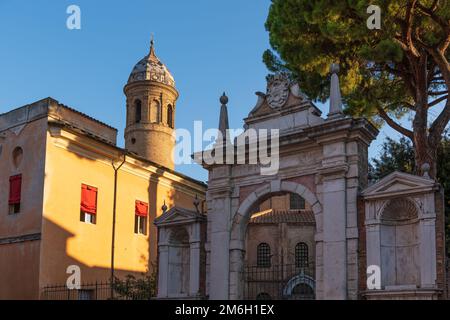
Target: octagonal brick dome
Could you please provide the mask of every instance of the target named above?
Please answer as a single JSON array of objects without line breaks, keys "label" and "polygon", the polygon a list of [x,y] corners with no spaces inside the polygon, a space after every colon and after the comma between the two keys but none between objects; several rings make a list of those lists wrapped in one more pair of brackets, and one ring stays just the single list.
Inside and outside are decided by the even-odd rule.
[{"label": "octagonal brick dome", "polygon": [[134,67],[129,77],[127,84],[129,84],[140,81],[153,81],[165,84],[170,86],[175,87],[175,82],[173,77],[168,69],[160,60],[155,53],[153,40],[152,39],[149,54],[139,61]]}]

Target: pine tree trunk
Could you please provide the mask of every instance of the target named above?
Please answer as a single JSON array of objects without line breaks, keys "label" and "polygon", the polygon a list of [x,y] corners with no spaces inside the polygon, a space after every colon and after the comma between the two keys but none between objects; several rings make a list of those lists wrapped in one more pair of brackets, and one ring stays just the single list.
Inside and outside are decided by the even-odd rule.
[{"label": "pine tree trunk", "polygon": [[422,176],[425,174],[426,168],[427,167],[423,165],[429,164],[429,170],[427,170],[428,174],[432,179],[436,178],[437,170],[437,147],[432,147],[425,144],[425,145],[420,142],[418,144],[415,139],[414,143],[415,151],[415,171],[417,175]]},{"label": "pine tree trunk", "polygon": [[[417,175],[422,176],[426,173],[432,178],[436,178],[436,171],[437,165],[436,161],[437,157],[437,145],[431,144],[428,135],[428,104],[427,100],[426,87],[422,86],[422,91],[419,86],[417,91],[416,112],[413,123],[413,143],[415,150],[415,171]],[[429,165],[429,169],[427,168],[427,164]]]}]

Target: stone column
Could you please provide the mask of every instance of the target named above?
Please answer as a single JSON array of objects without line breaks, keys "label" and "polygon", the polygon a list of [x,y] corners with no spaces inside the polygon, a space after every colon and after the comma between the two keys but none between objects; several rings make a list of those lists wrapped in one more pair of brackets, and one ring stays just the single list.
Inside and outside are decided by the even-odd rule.
[{"label": "stone column", "polygon": [[189,296],[195,297],[199,294],[200,282],[200,269],[201,271],[200,262],[200,255],[201,245],[200,238],[201,240],[200,229],[200,223],[194,222],[189,226],[189,230],[190,238],[189,237],[190,248],[189,257],[190,255],[189,276]]},{"label": "stone column", "polygon": [[190,242],[190,274],[189,295],[194,297],[198,295],[199,291],[200,279],[200,241]]},{"label": "stone column", "polygon": [[436,238],[435,229],[436,231],[435,221],[435,217],[430,217],[425,219],[421,219],[419,226],[420,244],[419,248],[420,252],[420,264],[421,286],[423,288],[435,288],[436,286]]},{"label": "stone column", "polygon": [[210,212],[211,232],[210,270],[210,300],[229,300],[229,243],[230,239],[229,228],[229,218],[230,198],[225,199],[216,199],[213,201],[214,205],[214,211]]},{"label": "stone column", "polygon": [[347,254],[346,231],[346,188],[345,171],[340,171],[334,170],[331,172],[327,170],[327,174],[323,176],[323,299],[342,300],[347,298]]},{"label": "stone column", "polygon": [[168,280],[169,274],[168,276],[169,264],[169,246],[167,245],[159,245],[158,248],[159,252],[158,275],[158,298],[164,298],[168,296]]},{"label": "stone column", "polygon": [[348,171],[346,175],[346,203],[347,223],[346,227],[347,249],[347,291],[348,299],[353,300],[358,299],[359,275],[359,265],[360,263],[358,253],[359,238],[358,223],[358,208],[357,203],[358,195],[358,191],[366,187],[366,180],[364,177],[367,173],[367,146],[363,143],[355,141],[346,142],[346,151],[348,166]]},{"label": "stone column", "polygon": [[230,251],[230,287],[229,300],[240,300],[244,299],[244,276],[242,272],[244,268],[245,251],[243,249],[239,249],[235,248]]},{"label": "stone column", "polygon": [[[373,223],[366,220],[366,254],[367,268],[372,265],[382,268],[381,253],[380,225],[379,222],[373,221]],[[383,276],[381,280],[381,284],[383,287],[383,280],[384,282]]]}]

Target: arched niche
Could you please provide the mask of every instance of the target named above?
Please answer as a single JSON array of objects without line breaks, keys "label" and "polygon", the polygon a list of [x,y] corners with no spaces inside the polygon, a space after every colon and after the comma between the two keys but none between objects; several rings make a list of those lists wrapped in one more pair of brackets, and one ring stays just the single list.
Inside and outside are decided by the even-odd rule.
[{"label": "arched niche", "polygon": [[381,269],[384,286],[402,286],[407,285],[420,287],[420,256],[419,215],[416,205],[410,200],[406,198],[397,198],[389,201],[381,212],[380,220]]},{"label": "arched niche", "polygon": [[169,241],[168,268],[169,266],[168,274],[170,275],[168,285],[168,294],[174,296],[179,296],[188,295],[189,291],[190,263],[190,250],[189,235],[186,229],[182,227],[173,229],[170,235]]}]

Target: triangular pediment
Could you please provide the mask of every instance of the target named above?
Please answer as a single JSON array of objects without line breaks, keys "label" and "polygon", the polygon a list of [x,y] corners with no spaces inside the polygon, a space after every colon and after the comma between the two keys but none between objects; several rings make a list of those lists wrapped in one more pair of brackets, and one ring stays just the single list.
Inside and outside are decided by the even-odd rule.
[{"label": "triangular pediment", "polygon": [[191,210],[183,208],[177,207],[173,207],[167,211],[160,216],[156,218],[154,223],[156,226],[169,225],[184,224],[199,221],[205,220],[206,216],[204,214]]},{"label": "triangular pediment", "polygon": [[435,187],[436,183],[435,181],[431,179],[426,177],[422,177],[397,171],[390,174],[379,181],[373,185],[365,189],[361,194],[366,198],[379,197],[384,196],[395,195],[409,193],[415,193],[426,192],[431,190]]},{"label": "triangular pediment", "polygon": [[288,75],[284,73],[272,75],[267,76],[267,88],[266,93],[257,92],[258,100],[255,107],[251,110],[247,118],[244,120],[247,126],[251,127],[264,128],[264,124],[271,125],[274,119],[280,118],[282,122],[289,122],[289,119],[283,119],[290,116],[293,120],[289,127],[296,126],[302,126],[316,124],[324,120],[320,118],[321,112],[301,90],[298,83],[290,79]]}]

